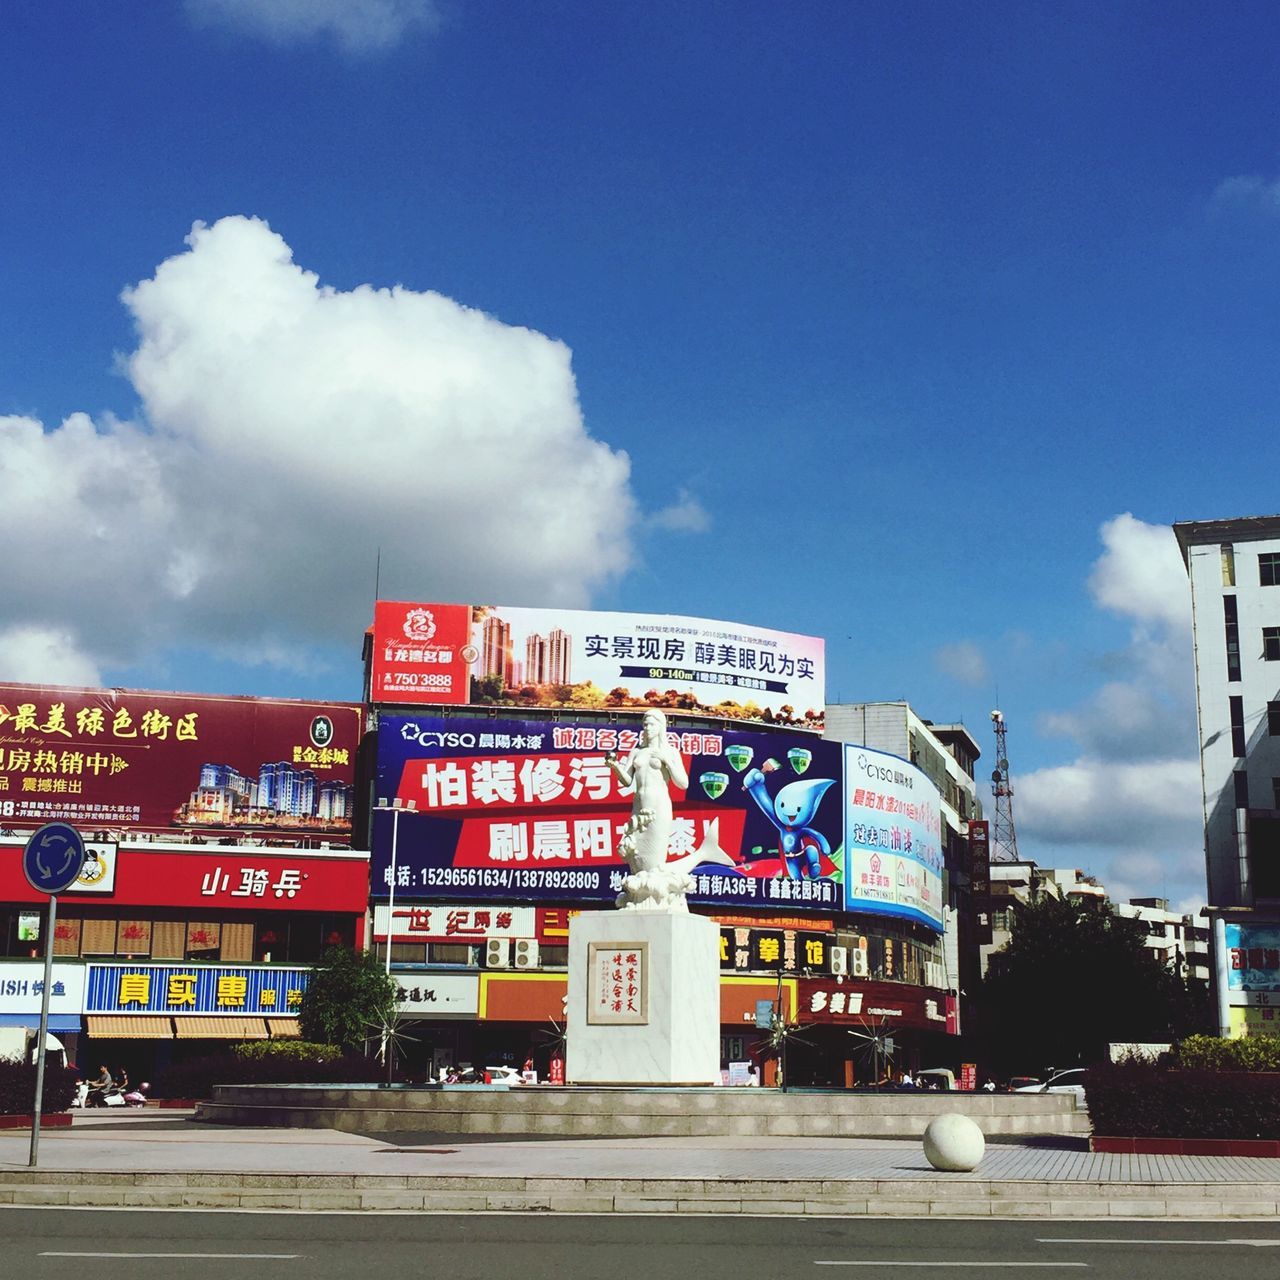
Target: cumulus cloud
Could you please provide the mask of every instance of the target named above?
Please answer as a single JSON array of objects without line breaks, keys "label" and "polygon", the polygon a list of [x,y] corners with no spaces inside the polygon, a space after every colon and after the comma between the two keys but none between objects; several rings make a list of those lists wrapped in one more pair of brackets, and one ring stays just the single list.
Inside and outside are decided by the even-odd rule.
[{"label": "cumulus cloud", "polygon": [[14,625],[0,631],[0,672],[5,680],[20,683],[40,683],[96,686],[100,684],[100,674],[96,665],[79,652],[75,640],[68,631],[29,625]]},{"label": "cumulus cloud", "polygon": [[145,411],[142,423],[95,422],[77,414],[52,431],[28,418],[0,418],[0,526],[10,567],[0,627],[22,624],[60,638],[66,662],[90,668],[135,662],[167,644],[198,644],[239,661],[272,661],[306,670],[326,643],[355,644],[371,613],[375,559],[381,551],[383,596],[585,605],[594,587],[617,577],[631,565],[635,514],[627,456],[589,437],[580,413],[569,351],[563,344],[434,294],[396,288],[331,289],[293,262],[288,244],[259,220],[235,217],[192,229],[187,248],[122,296],[138,330],[137,348],[120,359]]},{"label": "cumulus cloud", "polygon": [[197,23],[221,26],[279,43],[329,36],[349,52],[364,53],[379,52],[391,48],[413,31],[432,31],[439,25],[440,13],[436,0],[186,0],[187,11]]},{"label": "cumulus cloud", "polygon": [[1100,876],[1115,899],[1167,893],[1181,901],[1204,897],[1201,787],[1196,742],[1189,585],[1170,527],[1148,524],[1126,513],[1104,523],[1099,532],[1104,550],[1094,565],[1087,584],[1097,606],[1131,621],[1128,644],[1105,665],[1124,673],[1124,679],[1109,679],[1079,706],[1042,715],[1038,727],[1043,734],[1071,739],[1078,753],[1071,764],[1045,768],[1014,779],[1020,851],[1039,860],[1071,859]]},{"label": "cumulus cloud", "polygon": [[662,531],[681,533],[700,533],[710,529],[711,517],[699,500],[688,490],[683,488],[678,492],[677,501],[651,514],[647,522],[650,527]]},{"label": "cumulus cloud", "polygon": [[1211,202],[1212,206],[1219,209],[1229,208],[1259,211],[1272,216],[1280,215],[1280,179],[1267,179],[1260,175],[1240,175],[1224,179],[1214,191]]},{"label": "cumulus cloud", "polygon": [[985,656],[977,645],[969,641],[957,641],[939,647],[934,654],[934,662],[940,671],[962,684],[974,687],[986,686],[991,683],[990,671]]}]

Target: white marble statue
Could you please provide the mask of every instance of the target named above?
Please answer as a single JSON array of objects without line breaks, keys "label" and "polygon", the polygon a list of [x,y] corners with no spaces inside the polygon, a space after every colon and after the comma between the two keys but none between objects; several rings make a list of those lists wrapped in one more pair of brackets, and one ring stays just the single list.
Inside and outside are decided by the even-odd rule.
[{"label": "white marble statue", "polygon": [[618,851],[631,870],[615,903],[620,909],[673,911],[688,911],[685,895],[693,886],[693,880],[683,866],[668,866],[667,855],[673,824],[673,809],[669,786],[687,790],[689,779],[679,752],[666,739],[666,716],[657,708],[644,713],[640,743],[622,760],[612,751],[605,758],[623,786],[634,786],[632,812],[619,840]]}]

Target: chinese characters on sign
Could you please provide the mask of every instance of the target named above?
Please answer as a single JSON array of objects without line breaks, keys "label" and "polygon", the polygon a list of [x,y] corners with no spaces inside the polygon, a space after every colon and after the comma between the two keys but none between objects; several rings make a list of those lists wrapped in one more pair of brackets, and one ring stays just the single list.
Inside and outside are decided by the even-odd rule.
[{"label": "chinese characters on sign", "polygon": [[587,1020],[588,1024],[644,1025],[648,1023],[648,1001],[647,942],[600,943],[588,943],[588,965]]},{"label": "chinese characters on sign", "polygon": [[[491,938],[534,938],[537,932],[535,911],[532,907],[468,906],[446,905],[397,905],[391,915],[393,941],[397,943],[431,942],[446,943],[486,941]],[[376,904],[374,911],[374,940],[384,941],[387,935],[388,909],[387,904]]]},{"label": "chinese characters on sign", "polygon": [[86,1013],[254,1014],[285,1017],[297,1016],[310,974],[308,970],[179,965],[90,965],[87,980]]},{"label": "chinese characters on sign", "polygon": [[1280,926],[1244,924],[1227,922],[1224,927],[1227,959],[1227,985],[1231,1004],[1244,1004],[1243,993],[1280,992]]},{"label": "chinese characters on sign", "polygon": [[[220,863],[202,877],[200,892],[203,897],[215,897],[223,893],[232,898],[257,898],[292,899],[296,897],[308,874],[296,868],[283,868],[274,873],[264,866],[241,866],[225,872]],[[236,887],[230,888],[234,876]]]}]

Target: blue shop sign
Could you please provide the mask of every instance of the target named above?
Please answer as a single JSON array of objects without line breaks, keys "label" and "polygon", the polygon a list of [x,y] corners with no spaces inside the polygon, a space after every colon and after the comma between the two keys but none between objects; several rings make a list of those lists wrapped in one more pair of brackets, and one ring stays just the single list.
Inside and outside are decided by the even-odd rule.
[{"label": "blue shop sign", "polygon": [[297,1016],[311,970],[230,966],[115,964],[89,966],[85,1012],[97,1014],[230,1014],[290,1017]]}]

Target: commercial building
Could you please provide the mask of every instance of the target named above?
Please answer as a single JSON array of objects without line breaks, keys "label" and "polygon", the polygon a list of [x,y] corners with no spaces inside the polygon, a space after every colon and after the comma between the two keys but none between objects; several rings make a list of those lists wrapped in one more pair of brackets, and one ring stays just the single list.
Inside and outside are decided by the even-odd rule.
[{"label": "commercial building", "polygon": [[[626,870],[615,850],[632,802],[608,767],[608,756],[634,747],[645,708],[659,706],[690,775],[688,792],[676,798],[671,856],[685,858],[696,880],[690,909],[715,918],[721,933],[721,1047],[725,1065],[762,1058],[759,1018],[776,1014],[806,1029],[789,1053],[788,1072],[795,1083],[863,1083],[881,1069],[887,1040],[898,1066],[934,1065],[954,1058],[958,1017],[955,966],[944,945],[947,805],[920,764],[861,745],[851,758],[843,740],[823,736],[822,641],[729,623],[676,617],[382,602],[366,649],[375,805],[368,817],[375,947],[388,947],[409,1027],[404,1056],[422,1074],[445,1065],[521,1063],[531,1055],[544,1074],[563,1048],[568,923],[574,912],[610,909]],[[941,737],[928,739],[929,762],[943,784],[964,770]],[[527,657],[513,688],[497,655],[508,651]],[[783,789],[804,815],[787,824],[782,817]],[[962,729],[951,735],[962,753],[978,750]]]},{"label": "commercial building", "polygon": [[1190,580],[1209,907],[1214,919],[1214,966],[1220,1030],[1225,1035],[1280,1034],[1274,1008],[1280,1000],[1280,515],[1176,523],[1173,528]]},{"label": "commercial building", "polygon": [[[369,854],[351,850],[348,803],[322,808],[279,780],[304,773],[324,780],[315,790],[350,797],[360,730],[360,708],[351,704],[295,702],[139,691],[4,685],[0,691],[0,1022],[30,1027],[39,1016],[47,898],[30,888],[20,866],[26,837],[47,820],[71,821],[85,836],[88,856],[78,881],[60,898],[54,941],[53,1028],[81,1064],[126,1064],[136,1080],[166,1062],[233,1040],[296,1036],[298,1008],[310,965],[328,944],[364,944]],[[204,790],[239,799],[193,808],[190,797]],[[277,789],[267,792],[260,779],[271,775]]]}]

